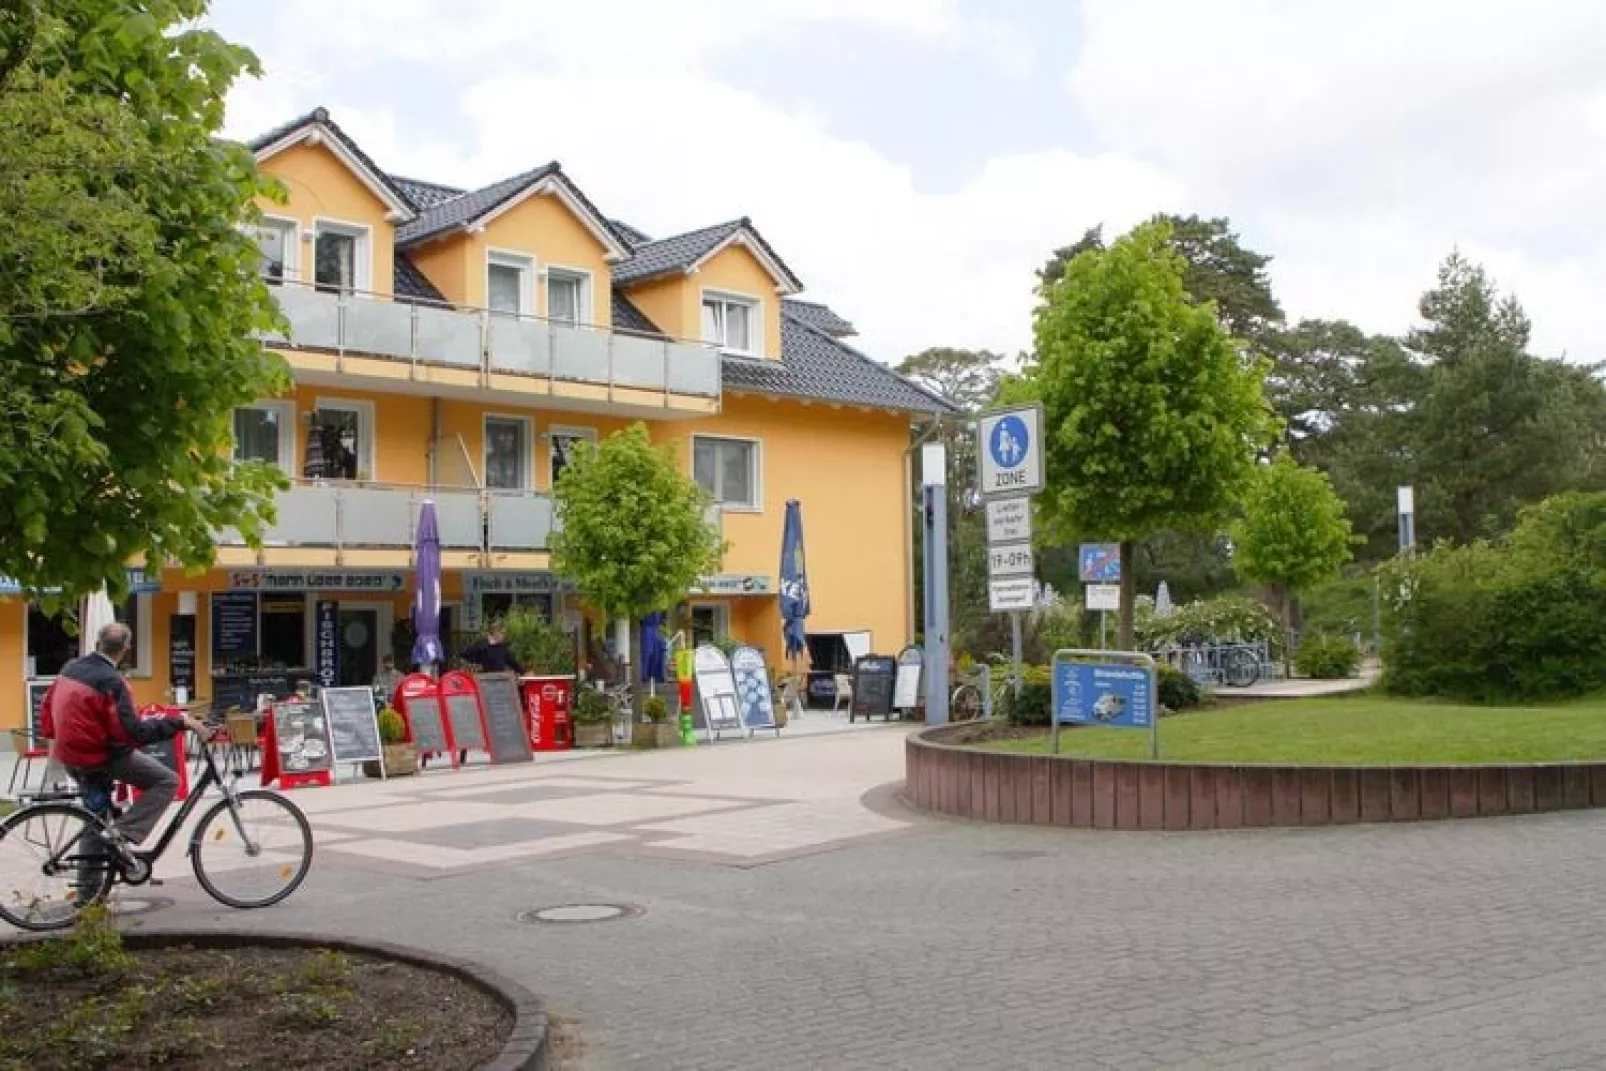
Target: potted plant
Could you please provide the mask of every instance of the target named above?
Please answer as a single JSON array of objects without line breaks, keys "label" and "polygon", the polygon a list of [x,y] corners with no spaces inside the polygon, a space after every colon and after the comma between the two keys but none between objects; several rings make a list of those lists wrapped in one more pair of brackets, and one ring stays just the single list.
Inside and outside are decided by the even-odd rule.
[{"label": "potted plant", "polygon": [[550,620],[536,608],[529,606],[513,606],[501,620],[507,647],[528,673],[543,676],[567,676],[576,673],[575,637],[565,630],[560,622]]},{"label": "potted plant", "polygon": [[605,696],[591,687],[580,687],[575,694],[572,715],[574,723],[574,746],[579,747],[611,747],[613,743],[612,712]]},{"label": "potted plant", "polygon": [[371,778],[406,776],[414,775],[418,769],[418,754],[416,746],[406,739],[407,733],[406,723],[399,712],[387,704],[379,713],[377,720],[382,747],[383,775],[380,762],[368,761],[363,764],[363,772]]},{"label": "potted plant", "polygon": [[633,729],[633,739],[638,747],[655,748],[672,748],[678,745],[679,737],[678,727],[670,719],[667,703],[663,697],[658,695],[650,695],[642,701],[641,720]]}]

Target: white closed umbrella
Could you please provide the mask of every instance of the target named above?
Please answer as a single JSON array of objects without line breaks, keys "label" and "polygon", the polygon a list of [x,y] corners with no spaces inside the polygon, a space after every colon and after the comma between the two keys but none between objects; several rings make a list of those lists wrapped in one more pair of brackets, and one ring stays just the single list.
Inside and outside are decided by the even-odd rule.
[{"label": "white closed umbrella", "polygon": [[94,651],[97,637],[103,627],[116,621],[116,611],[103,587],[83,600],[80,618],[80,655],[88,655]]}]

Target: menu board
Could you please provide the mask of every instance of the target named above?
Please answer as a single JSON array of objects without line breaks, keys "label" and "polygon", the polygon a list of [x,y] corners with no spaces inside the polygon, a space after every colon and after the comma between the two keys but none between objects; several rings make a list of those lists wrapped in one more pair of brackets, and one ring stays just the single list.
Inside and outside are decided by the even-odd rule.
[{"label": "menu board", "polygon": [[410,682],[404,682],[401,694],[402,711],[410,727],[414,745],[420,752],[445,752],[450,750],[444,724],[444,716],[438,691],[432,681],[426,680],[429,690],[409,691]]},{"label": "menu board", "polygon": [[911,645],[904,648],[898,657],[893,694],[893,707],[902,710],[912,710],[921,706],[923,663],[923,652],[919,647]]},{"label": "menu board", "polygon": [[53,679],[31,679],[26,682],[28,719],[28,734],[30,745],[37,746],[41,740],[40,727],[44,697],[54,682]]},{"label": "menu board", "polygon": [[750,730],[777,729],[773,697],[764,656],[759,650],[749,646],[739,647],[731,656],[730,664],[738,706],[743,724]]},{"label": "menu board", "polygon": [[712,738],[724,732],[740,732],[743,726],[740,710],[738,705],[736,687],[729,662],[722,651],[710,645],[704,645],[697,648],[694,655],[694,668],[698,692],[705,718],[705,724]]},{"label": "menu board", "polygon": [[214,714],[224,713],[233,708],[248,713],[256,710],[257,695],[268,694],[276,698],[288,695],[293,691],[291,675],[279,673],[261,674],[229,675],[213,676],[211,680],[212,696],[210,708]]},{"label": "menu board", "polygon": [[256,656],[258,652],[258,595],[253,592],[218,592],[211,595],[211,612],[212,618],[211,641],[214,654],[225,661],[228,656],[239,655]]},{"label": "menu board", "polygon": [[518,681],[512,673],[479,674],[478,682],[489,739],[489,750],[493,763],[534,761],[520,697]]},{"label": "menu board", "polygon": [[322,688],[320,698],[327,720],[334,761],[345,763],[376,761],[383,757],[372,688],[363,687]]},{"label": "menu board", "polygon": [[471,693],[445,696],[442,700],[451,723],[452,735],[458,750],[487,750],[484,729],[481,722],[479,697]]},{"label": "menu board", "polygon": [[280,772],[292,775],[331,770],[334,765],[327,719],[322,708],[311,700],[295,699],[276,703],[273,712]]}]

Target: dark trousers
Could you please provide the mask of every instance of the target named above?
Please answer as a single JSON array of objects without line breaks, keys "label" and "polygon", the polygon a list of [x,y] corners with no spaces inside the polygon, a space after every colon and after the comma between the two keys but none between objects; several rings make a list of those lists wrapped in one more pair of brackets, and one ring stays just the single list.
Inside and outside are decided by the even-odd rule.
[{"label": "dark trousers", "polygon": [[108,776],[140,790],[142,795],[123,815],[117,824],[119,830],[131,843],[138,844],[144,841],[175,797],[179,784],[177,774],[156,759],[139,751],[131,751],[122,754],[104,767],[86,769],[69,767],[68,771],[77,782],[86,787]]}]

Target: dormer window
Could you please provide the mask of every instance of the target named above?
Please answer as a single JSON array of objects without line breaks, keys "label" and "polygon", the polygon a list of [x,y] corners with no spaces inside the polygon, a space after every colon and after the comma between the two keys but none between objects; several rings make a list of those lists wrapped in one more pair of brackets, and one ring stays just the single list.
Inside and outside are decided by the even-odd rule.
[{"label": "dormer window", "polygon": [[702,335],[704,341],[738,353],[756,353],[756,336],[759,318],[759,305],[754,299],[729,295],[705,293],[702,302]]},{"label": "dormer window", "polygon": [[292,220],[264,219],[256,229],[256,240],[261,258],[259,268],[260,274],[269,285],[280,285],[288,278],[293,280],[296,276],[298,246],[296,221]]},{"label": "dormer window", "polygon": [[547,273],[547,292],[548,318],[555,322],[571,325],[582,325],[590,322],[590,301],[591,277],[589,273],[566,269],[550,268]]},{"label": "dormer window", "polygon": [[371,289],[371,253],[369,248],[368,227],[320,221],[316,225],[314,248],[314,281],[318,291],[348,294]]},{"label": "dormer window", "polygon": [[488,253],[487,258],[487,306],[493,314],[508,316],[532,315],[534,311],[532,299],[534,268],[531,258],[505,253]]}]

